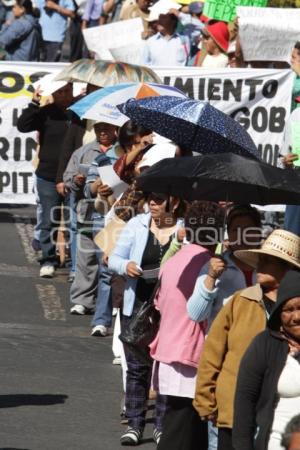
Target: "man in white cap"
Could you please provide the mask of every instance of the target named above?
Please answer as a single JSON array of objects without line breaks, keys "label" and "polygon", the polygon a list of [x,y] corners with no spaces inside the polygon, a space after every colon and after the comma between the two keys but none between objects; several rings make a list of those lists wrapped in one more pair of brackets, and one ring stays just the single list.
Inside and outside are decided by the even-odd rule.
[{"label": "man in white cap", "polygon": [[178,19],[170,10],[174,8],[177,9],[181,6],[168,0],[159,0],[150,10],[149,22],[157,21],[157,33],[148,39],[145,43],[143,59],[145,65],[166,66],[186,66],[190,53],[190,41],[188,37],[177,32]]}]

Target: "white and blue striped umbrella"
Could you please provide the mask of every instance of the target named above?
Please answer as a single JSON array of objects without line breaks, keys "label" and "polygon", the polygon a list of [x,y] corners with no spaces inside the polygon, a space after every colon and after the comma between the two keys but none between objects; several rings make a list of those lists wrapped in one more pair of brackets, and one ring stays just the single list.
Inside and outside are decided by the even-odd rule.
[{"label": "white and blue striped umbrella", "polygon": [[150,96],[160,96],[160,95],[186,98],[185,94],[176,88],[170,86],[152,83],[124,83],[107,87],[96,91],[86,96],[70,107],[70,109],[83,119],[89,119],[97,121],[97,122],[104,121],[120,126],[124,124],[128,119],[128,117],[120,112],[117,107],[118,104],[126,102],[129,98],[134,98],[138,99]]}]

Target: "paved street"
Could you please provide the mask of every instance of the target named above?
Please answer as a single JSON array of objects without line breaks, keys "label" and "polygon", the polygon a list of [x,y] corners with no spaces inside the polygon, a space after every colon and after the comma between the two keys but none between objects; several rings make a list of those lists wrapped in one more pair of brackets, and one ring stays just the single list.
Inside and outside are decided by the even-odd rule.
[{"label": "paved street", "polygon": [[[90,337],[90,316],[79,317],[69,315],[67,270],[61,269],[54,280],[43,280],[38,277],[39,266],[36,261],[36,255],[29,245],[32,238],[34,211],[33,207],[17,208],[8,208],[2,205],[0,209],[0,291],[1,307],[0,330],[0,450],[120,450],[119,438],[124,428],[120,423],[120,403],[122,396],[121,367],[112,365],[111,337],[103,338]],[[151,438],[152,427],[148,424],[143,447],[147,450],[155,448]]]}]

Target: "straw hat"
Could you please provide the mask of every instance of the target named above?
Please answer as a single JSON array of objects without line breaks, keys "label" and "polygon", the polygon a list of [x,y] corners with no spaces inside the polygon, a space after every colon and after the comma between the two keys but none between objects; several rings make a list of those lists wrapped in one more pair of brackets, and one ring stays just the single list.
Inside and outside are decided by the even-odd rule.
[{"label": "straw hat", "polygon": [[281,229],[277,229],[270,234],[260,249],[246,250],[238,250],[234,252],[234,256],[250,266],[256,268],[258,264],[260,254],[269,255],[279,258],[299,268],[300,268],[300,237],[288,231]]}]

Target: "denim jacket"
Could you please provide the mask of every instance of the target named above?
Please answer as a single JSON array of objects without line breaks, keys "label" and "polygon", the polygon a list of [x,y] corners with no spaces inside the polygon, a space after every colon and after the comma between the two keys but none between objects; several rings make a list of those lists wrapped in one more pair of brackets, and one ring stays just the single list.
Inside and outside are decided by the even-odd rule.
[{"label": "denim jacket", "polygon": [[16,19],[9,25],[3,27],[0,33],[0,45],[4,47],[6,51],[6,60],[19,61],[39,61],[39,52],[40,30],[38,20],[30,15],[26,15],[18,19]]},{"label": "denim jacket", "polygon": [[[120,275],[126,275],[127,264],[131,261],[133,261],[140,266],[147,242],[149,231],[149,227],[151,218],[150,213],[145,214],[140,214],[130,220],[123,230],[112,253],[109,258],[109,268]],[[123,314],[126,316],[131,316],[133,310],[135,299],[135,291],[137,282],[137,278],[128,278],[126,284],[124,293]]]}]

